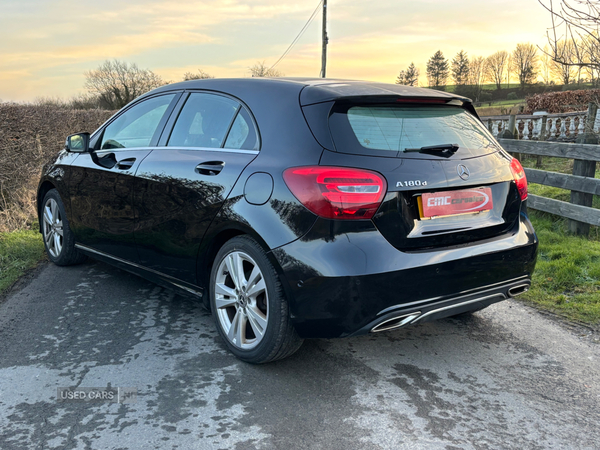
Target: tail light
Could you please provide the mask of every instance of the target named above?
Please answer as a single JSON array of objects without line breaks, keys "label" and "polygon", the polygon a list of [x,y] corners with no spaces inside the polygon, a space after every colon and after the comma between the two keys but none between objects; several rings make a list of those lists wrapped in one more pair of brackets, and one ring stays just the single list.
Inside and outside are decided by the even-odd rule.
[{"label": "tail light", "polygon": [[526,200],[528,196],[528,191],[526,175],[524,170],[522,166],[519,161],[515,158],[513,158],[510,164],[510,167],[514,177],[515,182],[522,200]]},{"label": "tail light", "polygon": [[285,183],[297,199],[308,209],[319,216],[331,219],[371,219],[383,200],[387,187],[386,180],[380,174],[366,170],[349,168],[314,166],[292,168],[285,170],[283,176]]}]

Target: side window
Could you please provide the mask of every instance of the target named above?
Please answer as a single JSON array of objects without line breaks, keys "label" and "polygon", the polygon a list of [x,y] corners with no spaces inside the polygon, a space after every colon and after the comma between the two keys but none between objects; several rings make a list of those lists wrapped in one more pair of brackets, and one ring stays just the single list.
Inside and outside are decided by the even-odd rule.
[{"label": "side window", "polygon": [[255,128],[249,114],[244,107],[242,108],[236,118],[231,128],[225,144],[225,148],[255,150],[257,146],[257,137]]},{"label": "side window", "polygon": [[102,138],[101,149],[130,148],[135,147],[148,147],[164,114],[175,95],[165,95],[145,100],[129,109],[122,114],[105,129]]},{"label": "side window", "polygon": [[167,146],[190,147],[221,148],[230,125],[240,106],[238,102],[219,95],[200,93],[191,93],[176,121]]}]

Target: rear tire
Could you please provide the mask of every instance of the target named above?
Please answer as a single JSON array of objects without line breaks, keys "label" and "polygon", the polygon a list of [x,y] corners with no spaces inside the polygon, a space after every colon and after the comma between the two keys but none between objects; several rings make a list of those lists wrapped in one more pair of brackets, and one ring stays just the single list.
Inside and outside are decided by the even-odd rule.
[{"label": "rear tire", "polygon": [[78,264],[85,260],[86,256],[80,253],[75,247],[75,242],[74,235],[70,229],[64,206],[57,189],[52,189],[46,193],[43,200],[41,214],[43,240],[47,255],[53,263],[60,266],[64,266]]},{"label": "rear tire", "polygon": [[232,353],[241,360],[255,364],[265,363],[288,357],[299,349],[303,342],[297,334],[290,320],[287,300],[278,276],[262,247],[254,240],[247,236],[238,236],[225,243],[217,254],[211,270],[210,285],[210,301],[212,313],[219,333]]}]

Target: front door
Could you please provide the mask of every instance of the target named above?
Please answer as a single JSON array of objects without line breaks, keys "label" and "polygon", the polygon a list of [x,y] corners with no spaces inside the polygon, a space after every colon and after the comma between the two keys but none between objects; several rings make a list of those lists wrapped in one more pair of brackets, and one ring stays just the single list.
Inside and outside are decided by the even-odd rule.
[{"label": "front door", "polygon": [[166,94],[143,100],[119,114],[103,129],[95,144],[95,149],[88,153],[81,153],[73,163],[69,185],[70,187],[72,216],[70,225],[75,235],[77,243],[101,252],[132,262],[138,262],[138,257],[133,234],[134,228],[133,191],[135,174],[140,164],[148,155],[157,141],[175,100],[176,94]]}]

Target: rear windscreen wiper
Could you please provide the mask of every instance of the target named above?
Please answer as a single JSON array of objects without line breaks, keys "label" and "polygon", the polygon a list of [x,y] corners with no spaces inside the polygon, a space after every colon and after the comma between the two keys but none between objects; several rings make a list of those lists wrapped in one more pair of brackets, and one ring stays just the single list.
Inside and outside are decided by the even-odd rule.
[{"label": "rear windscreen wiper", "polygon": [[403,152],[409,152],[430,153],[432,154],[441,153],[440,157],[441,156],[445,156],[447,157],[453,155],[459,148],[458,144],[440,144],[438,145],[426,146],[419,148],[405,148]]}]

